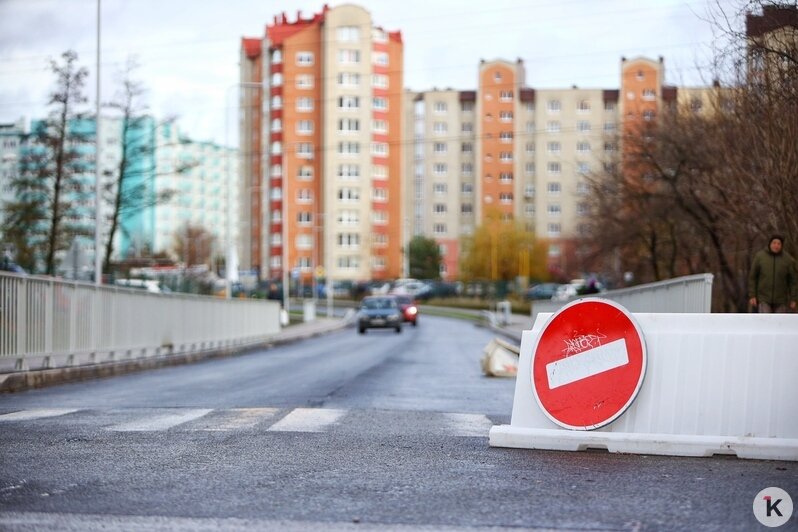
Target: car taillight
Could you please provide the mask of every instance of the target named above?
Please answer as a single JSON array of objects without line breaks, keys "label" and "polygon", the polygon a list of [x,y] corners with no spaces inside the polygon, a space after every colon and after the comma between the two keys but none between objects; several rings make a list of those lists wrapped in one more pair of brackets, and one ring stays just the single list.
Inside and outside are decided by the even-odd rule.
[{"label": "car taillight", "polygon": [[412,316],[413,315],[417,314],[418,310],[415,306],[411,306],[406,309],[406,313]]}]

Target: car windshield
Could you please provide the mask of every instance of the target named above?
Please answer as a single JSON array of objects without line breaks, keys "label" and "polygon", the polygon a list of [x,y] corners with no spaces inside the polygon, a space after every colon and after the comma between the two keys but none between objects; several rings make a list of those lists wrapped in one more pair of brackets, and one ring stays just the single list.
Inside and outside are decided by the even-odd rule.
[{"label": "car windshield", "polygon": [[395,300],[388,298],[376,298],[372,299],[367,299],[363,301],[363,307],[370,310],[375,310],[395,308],[396,305]]},{"label": "car windshield", "polygon": [[405,296],[398,296],[397,295],[396,300],[399,304],[411,304],[411,300],[409,297]]}]

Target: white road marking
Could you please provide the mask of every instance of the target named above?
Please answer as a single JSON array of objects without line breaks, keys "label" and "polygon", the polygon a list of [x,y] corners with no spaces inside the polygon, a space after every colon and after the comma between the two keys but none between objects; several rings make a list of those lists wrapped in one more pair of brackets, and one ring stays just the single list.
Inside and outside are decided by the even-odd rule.
[{"label": "white road marking", "polygon": [[491,428],[493,424],[485,415],[477,414],[445,413],[443,415],[446,421],[449,431],[456,436],[479,437],[488,437]]},{"label": "white road marking", "polygon": [[198,430],[209,431],[230,431],[251,428],[264,420],[272,418],[280,410],[276,408],[246,408],[242,409],[224,410],[225,418],[217,422],[212,419],[208,419],[204,425],[198,428]]},{"label": "white road marking", "polygon": [[329,427],[334,424],[348,412],[344,410],[296,408],[291,412],[271,427],[268,431],[299,432],[323,432]]},{"label": "white road marking", "polygon": [[206,415],[214,410],[210,409],[191,409],[187,410],[182,410],[176,413],[146,418],[109,427],[108,430],[120,432],[142,432],[166,430],[172,427],[188,422]]},{"label": "white road marking", "polygon": [[0,415],[0,421],[25,421],[43,418],[54,417],[64,415],[75,412],[79,409],[30,409],[11,413]]},{"label": "white road marking", "polygon": [[606,344],[550,363],[546,365],[549,387],[551,389],[575,382],[627,364],[629,359],[624,338]]}]

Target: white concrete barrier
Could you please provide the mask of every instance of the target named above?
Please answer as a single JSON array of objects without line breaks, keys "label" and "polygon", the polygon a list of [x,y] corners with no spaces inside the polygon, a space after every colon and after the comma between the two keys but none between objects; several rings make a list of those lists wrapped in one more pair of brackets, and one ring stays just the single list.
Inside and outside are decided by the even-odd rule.
[{"label": "white concrete barrier", "polygon": [[714,454],[735,454],[741,458],[798,460],[798,314],[632,314],[642,333],[647,349],[647,367],[638,395],[626,411],[611,423],[593,431],[564,429],[547,417],[536,400],[532,387],[532,358],[541,333],[554,314],[539,314],[532,330],[524,331],[510,425],[493,426],[490,432],[490,445],[496,447],[562,450],[606,449],[611,452],[692,456],[710,456]]}]

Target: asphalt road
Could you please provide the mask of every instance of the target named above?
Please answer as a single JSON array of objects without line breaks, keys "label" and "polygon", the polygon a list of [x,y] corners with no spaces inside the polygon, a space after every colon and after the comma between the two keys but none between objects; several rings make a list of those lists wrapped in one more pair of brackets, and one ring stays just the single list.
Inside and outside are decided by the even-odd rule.
[{"label": "asphalt road", "polygon": [[[0,396],[0,529],[5,530],[326,530],[571,529],[594,530],[757,530],[752,508],[754,496],[764,487],[779,486],[798,498],[798,465],[788,462],[620,455],[596,451],[577,453],[489,448],[487,434],[491,425],[510,422],[514,380],[482,377],[478,361],[492,333],[465,322],[423,315],[417,328],[406,326],[401,335],[388,330],[359,335],[352,329],[248,355]],[[798,529],[796,516],[784,528]]]}]

